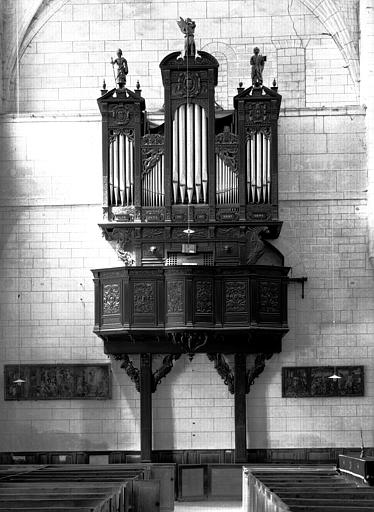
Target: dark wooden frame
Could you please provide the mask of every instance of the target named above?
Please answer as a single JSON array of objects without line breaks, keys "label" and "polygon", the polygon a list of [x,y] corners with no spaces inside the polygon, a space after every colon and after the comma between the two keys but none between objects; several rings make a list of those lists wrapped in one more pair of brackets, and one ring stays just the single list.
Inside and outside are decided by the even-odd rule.
[{"label": "dark wooden frame", "polygon": [[[111,399],[112,395],[112,373],[110,364],[23,364],[19,365],[4,365],[4,399],[8,401],[17,400],[103,400]],[[100,369],[102,373],[102,381],[94,384],[97,391],[104,385],[104,393],[100,395],[93,395],[93,387],[87,383],[84,392],[78,392],[78,378],[84,378],[88,371],[93,371],[96,377]],[[55,369],[54,378],[56,379],[55,390],[42,392],[39,388],[43,372],[52,370]],[[13,382],[20,377],[26,381],[17,385]],[[66,379],[67,372],[71,372],[71,378],[70,382]],[[50,373],[49,378],[53,378],[53,373]],[[64,388],[62,388],[62,379],[64,382]]]},{"label": "dark wooden frame", "polygon": [[[282,367],[282,397],[287,398],[322,397],[364,396],[364,366],[340,366],[336,367],[328,366],[320,367]],[[341,376],[341,379],[334,380],[329,378],[334,372]],[[350,384],[346,381],[348,377]]]}]

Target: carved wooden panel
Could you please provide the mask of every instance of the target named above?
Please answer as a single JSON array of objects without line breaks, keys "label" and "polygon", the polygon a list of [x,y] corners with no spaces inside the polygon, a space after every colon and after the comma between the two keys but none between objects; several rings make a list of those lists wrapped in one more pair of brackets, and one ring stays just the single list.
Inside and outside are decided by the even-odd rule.
[{"label": "carved wooden panel", "polygon": [[258,284],[259,298],[259,313],[280,313],[281,290],[280,283],[275,281],[260,280]]},{"label": "carved wooden panel", "polygon": [[[87,365],[81,364],[45,364],[41,365],[33,364],[29,365],[24,364],[20,365],[5,365],[4,370],[4,380],[5,400],[38,400],[95,399],[107,399],[111,398],[111,372],[110,365],[106,364]],[[17,386],[14,381],[20,377],[26,381],[22,384]]]},{"label": "carved wooden panel", "polygon": [[[333,367],[286,367],[282,368],[282,397],[317,397],[340,396],[364,396],[364,366],[344,366],[335,368]],[[328,378],[334,373],[338,374],[341,378],[335,380]]]},{"label": "carved wooden panel", "polygon": [[243,313],[247,311],[247,286],[246,282],[236,280],[234,281],[225,281],[225,309],[227,313]]},{"label": "carved wooden panel", "polygon": [[167,313],[182,313],[184,309],[184,290],[183,281],[179,280],[167,281]]},{"label": "carved wooden panel", "polygon": [[150,314],[154,313],[155,291],[153,282],[135,282],[133,290],[133,298],[134,314]]},{"label": "carved wooden panel", "polygon": [[103,311],[103,315],[109,315],[118,314],[120,311],[120,285],[117,283],[112,283],[108,284],[104,284],[103,289],[103,298],[102,303]]},{"label": "carved wooden panel", "polygon": [[213,284],[211,280],[197,280],[195,283],[195,314],[211,314],[213,311]]}]

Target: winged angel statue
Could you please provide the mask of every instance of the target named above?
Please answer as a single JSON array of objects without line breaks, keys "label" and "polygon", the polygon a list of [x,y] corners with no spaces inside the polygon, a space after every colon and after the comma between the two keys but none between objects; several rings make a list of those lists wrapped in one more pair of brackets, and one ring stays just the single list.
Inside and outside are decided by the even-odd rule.
[{"label": "winged angel statue", "polygon": [[196,51],[194,36],[194,32],[196,27],[196,23],[188,17],[184,20],[181,16],[180,19],[177,23],[181,31],[185,36],[185,57],[190,56],[195,57]]}]

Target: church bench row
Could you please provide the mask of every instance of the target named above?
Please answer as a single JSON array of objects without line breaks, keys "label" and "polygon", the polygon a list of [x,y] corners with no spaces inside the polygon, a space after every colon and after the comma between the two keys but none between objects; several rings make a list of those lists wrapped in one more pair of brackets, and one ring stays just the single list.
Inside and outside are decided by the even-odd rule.
[{"label": "church bench row", "polygon": [[[156,475],[149,465],[123,464],[114,467],[110,466],[65,465],[45,466],[20,466],[15,468],[9,467],[0,468],[0,493],[11,483],[20,487],[31,485],[35,490],[43,488],[46,490],[61,485],[70,490],[70,494],[76,494],[75,487],[91,485],[96,486],[102,486],[105,482],[109,484],[124,483],[126,487],[126,500],[135,511],[144,507],[151,512],[160,510],[160,487],[161,487],[162,511],[172,510],[174,505],[174,465],[169,465],[164,468],[160,468],[160,474]],[[161,486],[158,479],[149,480],[150,478],[163,476],[164,473],[170,477],[161,479]],[[88,492],[95,492],[95,487]]]},{"label": "church bench row", "polygon": [[361,512],[374,510],[374,489],[367,487],[359,487],[355,484],[346,480],[336,472],[328,471],[298,471],[285,469],[277,470],[273,467],[271,472],[254,470],[250,471],[245,467],[243,471],[243,487],[244,491],[243,510],[247,512],[279,511],[284,512],[292,511],[297,512],[332,512],[336,511],[345,512]]}]

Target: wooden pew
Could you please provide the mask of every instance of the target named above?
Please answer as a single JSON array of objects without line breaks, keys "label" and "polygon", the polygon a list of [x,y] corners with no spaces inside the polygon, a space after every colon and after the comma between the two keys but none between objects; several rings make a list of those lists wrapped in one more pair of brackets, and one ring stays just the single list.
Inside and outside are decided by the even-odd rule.
[{"label": "wooden pew", "polygon": [[[71,487],[73,483],[76,485],[84,486],[88,483],[91,485],[101,485],[106,482],[112,485],[119,484],[126,484],[126,489],[124,502],[124,506],[118,509],[122,512],[122,510],[129,510],[132,506],[135,511],[140,510],[146,510],[158,512],[159,508],[159,503],[160,485],[158,481],[151,481],[143,479],[149,477],[150,471],[146,468],[112,467],[108,468],[107,466],[92,467],[86,465],[78,467],[74,465],[73,467],[65,466],[46,466],[35,469],[29,472],[20,472],[8,474],[4,477],[0,477],[0,491],[2,486],[5,482],[31,486],[35,489],[40,488],[46,484],[55,486],[59,484],[63,490],[66,487]],[[0,497],[0,511],[1,509],[1,495]],[[69,505],[65,499],[65,506]]]}]

